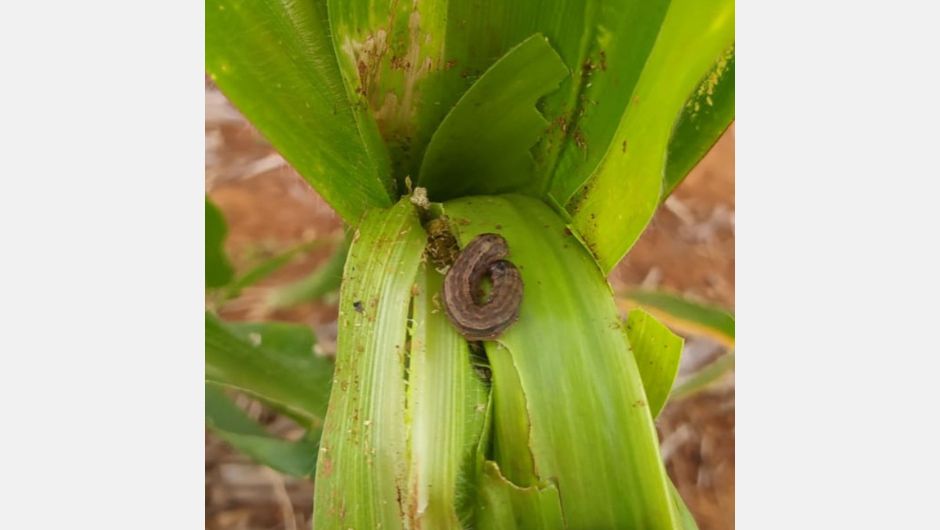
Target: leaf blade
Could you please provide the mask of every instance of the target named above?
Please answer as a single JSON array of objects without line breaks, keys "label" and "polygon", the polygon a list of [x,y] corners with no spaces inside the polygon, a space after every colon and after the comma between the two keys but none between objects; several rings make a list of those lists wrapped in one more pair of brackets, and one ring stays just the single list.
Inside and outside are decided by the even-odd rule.
[{"label": "leaf blade", "polygon": [[550,140],[543,144],[544,154],[551,176],[547,192],[556,203],[564,205],[595,171],[608,151],[619,148],[615,135],[621,119],[628,108],[634,90],[658,35],[670,1],[593,1],[593,7],[585,7],[593,27],[585,32],[585,40],[575,65],[580,75],[570,84],[567,99],[561,102],[560,94],[551,96],[545,106],[557,112],[558,127],[551,131]]},{"label": "leaf blade", "polygon": [[555,88],[568,72],[562,60],[542,35],[535,34],[513,48],[491,66],[460,98],[441,123],[430,140],[421,167],[418,184],[427,188],[430,197],[441,200],[468,195],[505,193],[510,192],[538,194],[542,191],[535,177],[535,165],[530,150],[543,134],[548,122],[536,108],[538,99]]},{"label": "leaf blade", "polygon": [[267,300],[268,307],[279,309],[318,299],[329,293],[336,291],[340,286],[351,239],[347,236],[330,257],[326,263],[307,276],[289,284],[279,287],[270,294]]},{"label": "leaf blade", "polygon": [[292,261],[297,255],[310,250],[322,244],[322,241],[314,241],[306,242],[296,245],[288,250],[263,261],[259,263],[243,275],[232,281],[225,292],[225,298],[230,299],[239,296],[244,289],[255,284],[269,276]]},{"label": "leaf blade", "polygon": [[[221,387],[206,382],[205,397],[206,424],[214,433],[232,446],[258,462],[286,474],[299,477],[309,476],[315,467],[318,444],[309,438],[293,442],[274,437],[267,433],[262,426],[250,419],[221,391]],[[318,432],[311,437],[316,438]]]},{"label": "leaf blade", "polygon": [[669,142],[664,179],[663,201],[675,188],[706,154],[728,128],[734,119],[735,83],[735,65],[734,44],[729,49],[721,53],[714,65],[688,99],[673,129]]},{"label": "leaf blade", "polygon": [[673,333],[651,315],[641,309],[632,310],[627,319],[626,328],[630,343],[643,383],[651,413],[656,418],[665,404],[678,372],[683,343],[683,339]]},{"label": "leaf blade", "polygon": [[236,0],[209,0],[206,4],[206,69],[213,81],[271,143],[347,222],[355,222],[367,207],[390,205],[394,192],[386,150],[371,116],[350,104],[334,54],[324,1],[294,2],[286,0],[267,2],[240,2]]},{"label": "leaf blade", "polygon": [[730,371],[734,370],[735,364],[735,356],[734,351],[720,357],[699,370],[683,381],[673,389],[670,395],[670,399],[677,400],[688,397],[706,388]]},{"label": "leaf blade", "polygon": [[630,106],[618,125],[614,141],[595,172],[571,199],[554,193],[554,201],[564,205],[573,218],[573,224],[605,272],[609,272],[636,241],[650,220],[662,196],[666,151],[673,125],[689,95],[712,66],[716,57],[733,43],[734,15],[733,1],[727,0],[672,0],[656,41],[633,92]]},{"label": "leaf blade", "polygon": [[489,391],[472,369],[468,344],[454,329],[446,318],[439,301],[444,277],[423,263],[418,274],[417,292],[413,301],[413,321],[408,386],[408,414],[410,418],[410,452],[409,487],[410,507],[407,513],[413,528],[459,529],[467,527],[461,523],[472,518],[474,495],[473,488],[477,444],[483,433]]},{"label": "leaf blade", "polygon": [[703,335],[718,341],[730,349],[734,349],[735,325],[734,316],[723,308],[699,303],[678,295],[663,291],[639,290],[629,290],[617,302],[625,311],[637,306],[642,307],[678,331],[698,335]]},{"label": "leaf blade", "polygon": [[224,217],[220,209],[210,201],[207,195],[205,202],[205,283],[207,288],[222,287],[229,283],[234,275],[234,270],[224,251],[224,241],[227,234],[227,228]]},{"label": "leaf blade", "polygon": [[205,318],[205,342],[206,376],[207,381],[224,385],[247,392],[263,400],[283,407],[307,422],[309,426],[319,425],[322,421],[330,391],[333,369],[332,363],[323,358],[314,356],[312,349],[314,339],[311,331],[303,326],[284,324],[257,324],[266,328],[272,333],[282,333],[286,327],[300,333],[307,332],[304,341],[300,342],[296,335],[278,340],[292,344],[291,348],[304,348],[308,353],[302,357],[299,349],[278,350],[267,346],[257,340],[253,341],[226,326],[223,322],[207,312]]},{"label": "leaf blade", "polygon": [[412,289],[426,238],[411,204],[405,198],[389,210],[368,210],[357,228],[346,264],[340,297],[339,329],[335,378],[323,432],[316,474],[314,522],[316,528],[400,528],[407,505],[407,436],[404,412],[406,401],[405,374],[407,355],[407,323]]},{"label": "leaf blade", "polygon": [[484,466],[480,487],[480,499],[478,511],[477,527],[510,530],[562,530],[566,527],[557,487],[553,484],[541,486],[518,487],[503,476],[495,462],[487,461]]},{"label": "leaf blade", "polygon": [[[515,364],[526,404],[528,427],[519,427],[511,417],[501,433],[499,424],[493,427],[494,435],[529,440],[527,449],[513,444],[518,454],[494,456],[505,473],[510,459],[524,458],[523,451],[531,451],[537,479],[557,481],[566,523],[573,528],[673,528],[674,518],[652,418],[646,404],[642,381],[629,348],[611,292],[595,261],[566,228],[565,222],[544,203],[522,195],[468,197],[444,203],[445,213],[456,221],[463,243],[484,232],[498,232],[509,242],[509,259],[519,268],[525,287],[518,320],[497,339]],[[500,366],[491,357],[500,350],[487,342],[493,371],[495,399],[499,400]],[[494,407],[494,423],[502,423],[498,402]]]}]

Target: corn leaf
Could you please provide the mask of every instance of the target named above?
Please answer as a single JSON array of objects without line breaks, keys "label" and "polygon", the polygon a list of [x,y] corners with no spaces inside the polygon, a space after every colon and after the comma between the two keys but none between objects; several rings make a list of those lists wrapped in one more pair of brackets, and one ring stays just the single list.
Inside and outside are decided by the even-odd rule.
[{"label": "corn leaf", "polygon": [[[721,52],[733,49],[733,4],[732,0],[618,1],[610,0],[527,2],[433,0],[419,3],[340,0],[248,3],[214,0],[207,5],[207,69],[215,81],[284,155],[349,222],[368,207],[388,205],[409,177],[426,172],[431,191],[448,197],[467,192],[515,191],[542,195],[575,217],[575,227],[606,271],[632,246],[663,196],[687,173],[733,116],[733,66]],[[515,47],[537,32],[544,35],[572,75],[540,103],[541,112],[550,122],[534,150],[535,171],[528,171],[528,158],[509,146],[532,142],[532,134],[510,135],[515,142],[500,141],[509,133],[500,123],[523,124],[495,110],[478,114],[476,121],[446,117],[468,114],[457,103],[479,77]],[[490,78],[475,99],[495,109],[529,110],[528,124],[541,120],[531,109],[531,91],[515,99],[512,95],[518,83],[542,84],[536,97],[553,89],[558,79],[538,79],[530,72],[504,84],[499,77]],[[441,162],[452,165],[455,145],[463,146],[461,172],[473,174],[463,190],[437,184],[445,175]],[[447,121],[455,122],[439,132],[451,148],[431,151],[426,171],[421,166],[436,130]],[[460,122],[488,132],[473,143],[458,140],[468,133]],[[496,102],[484,95],[493,93],[508,102]]]},{"label": "corn leaf", "polygon": [[417,2],[377,2],[373,0],[326,0],[332,37],[338,62],[349,98],[360,108],[374,116],[382,136],[389,150],[393,174],[397,177],[399,189],[404,189],[405,177],[411,175],[413,181],[417,176],[424,149],[432,133],[460,94],[443,89],[441,78],[450,67],[443,57],[450,0],[436,0]]},{"label": "corn leaf", "polygon": [[687,100],[675,125],[669,142],[664,179],[663,201],[707,153],[734,120],[735,68],[734,45],[724,51]]},{"label": "corn leaf", "polygon": [[480,485],[478,515],[476,528],[485,529],[516,530],[561,530],[566,528],[557,487],[551,484],[542,487],[532,486],[524,488],[515,485],[503,476],[495,462],[489,461],[485,463]]},{"label": "corn leaf", "polygon": [[412,293],[426,238],[411,204],[404,199],[391,209],[367,211],[357,229],[346,264],[340,297],[339,332],[335,377],[322,437],[316,475],[314,526],[320,530],[356,528],[401,528],[408,504],[408,445],[406,419],[406,381],[409,358],[407,329]]},{"label": "corn leaf", "polygon": [[699,370],[675,387],[670,395],[670,399],[676,400],[685,398],[703,390],[729,372],[734,369],[735,363],[735,354],[732,352],[720,357]]},{"label": "corn leaf", "polygon": [[205,205],[205,266],[206,272],[205,280],[207,288],[224,286],[232,279],[234,271],[224,251],[224,242],[227,232],[225,220],[220,210],[206,196]]},{"label": "corn leaf", "polygon": [[629,105],[619,122],[610,147],[592,175],[569,201],[567,196],[568,186],[553,185],[552,196],[558,204],[564,204],[573,218],[573,224],[605,272],[609,271],[633,245],[651,218],[662,197],[665,161],[668,143],[676,120],[689,96],[712,66],[719,54],[731,46],[734,38],[734,6],[731,0],[674,0],[670,4],[654,45],[645,61],[641,75],[632,91]]},{"label": "corn leaf", "polygon": [[644,386],[651,414],[656,418],[665,404],[677,374],[684,340],[671,332],[668,328],[642,309],[635,309],[629,313],[626,324],[626,330],[630,343]]},{"label": "corn leaf", "polygon": [[491,458],[502,467],[501,474],[518,487],[528,487],[540,483],[530,443],[531,422],[524,387],[510,351],[499,342],[492,342],[486,349],[492,372],[493,389],[492,394],[492,451]]},{"label": "corn leaf", "polygon": [[205,406],[206,424],[215,434],[238,450],[260,463],[286,474],[301,477],[309,476],[315,468],[318,445],[316,441],[319,431],[312,432],[307,438],[294,442],[272,436],[259,424],[250,418],[225,395],[221,387],[210,383],[206,383],[205,392]]},{"label": "corn leaf", "polygon": [[289,411],[293,417],[300,419],[306,427],[319,425],[324,417],[333,371],[332,363],[324,358],[315,356],[313,352],[314,335],[306,326],[287,324],[256,324],[250,327],[229,327],[213,315],[205,313],[205,352],[207,381],[244,391],[264,401]]},{"label": "corn leaf", "polygon": [[[530,452],[537,485],[547,480],[557,484],[565,520],[569,528],[674,528],[675,518],[664,469],[659,458],[656,435],[641,379],[606,280],[589,253],[571,233],[561,218],[542,202],[520,195],[463,198],[444,203],[446,214],[455,220],[463,244],[482,232],[500,232],[509,243],[511,261],[519,268],[525,285],[519,319],[497,341],[501,347],[486,343],[493,373],[494,397],[494,460],[502,470]],[[528,423],[502,415],[499,403],[505,367],[511,362],[517,372]],[[528,486],[507,475],[508,480],[523,487]],[[518,440],[527,440],[527,447],[520,447]],[[505,357],[508,362],[499,362],[494,357]]]},{"label": "corn leaf", "polygon": [[256,265],[243,275],[232,281],[225,291],[225,298],[233,298],[239,296],[242,290],[253,285],[269,276],[292,261],[296,257],[323,244],[322,240],[315,240],[296,245],[289,249],[261,262]]},{"label": "corn leaf", "polygon": [[609,152],[621,152],[623,136],[617,134],[618,125],[629,108],[632,95],[653,47],[670,4],[669,0],[614,0],[583,3],[585,20],[576,55],[578,63],[571,65],[578,75],[558,93],[546,99],[546,114],[555,117],[554,127],[542,147],[542,159],[551,176],[547,190],[555,203],[564,205],[597,169]]},{"label": "corn leaf", "polygon": [[[620,149],[624,135],[617,134],[620,120],[635,97],[637,84],[649,61],[655,43],[662,40],[667,9],[674,11],[673,17],[691,21],[705,12],[688,1],[594,0],[551,0],[532,2],[430,0],[416,3],[363,0],[329,0],[329,17],[338,58],[348,92],[374,114],[391,153],[394,172],[401,184],[407,176],[417,175],[432,136],[463,95],[491,66],[536,32],[545,36],[571,74],[556,90],[543,98],[538,107],[551,123],[533,151],[537,166],[532,179],[511,191],[539,190],[540,195],[549,192],[554,203],[565,205],[610,152]],[[697,63],[699,48],[667,56],[669,70],[688,71],[697,82],[723,47],[711,54],[706,64]],[[713,35],[704,30],[716,19],[707,18],[691,29],[697,46],[707,48]],[[682,104],[695,84],[689,84],[664,119],[667,135]],[[498,157],[505,147],[493,142],[494,150],[486,149],[483,162]],[[480,115],[475,128],[494,128],[488,116]],[[520,97],[516,108],[528,107],[528,100]],[[670,78],[652,80],[653,84],[676,81]],[[721,0],[725,6],[733,6],[731,0]],[[689,61],[681,54],[692,51]],[[674,39],[675,31],[665,38]]]},{"label": "corn leaf", "polygon": [[440,302],[443,276],[423,263],[419,270],[417,287],[413,305],[413,321],[408,379],[409,455],[409,504],[406,514],[412,528],[463,529],[473,516],[475,458],[477,447],[484,425],[488,393],[486,386],[474,372],[467,342],[458,334],[446,317]]},{"label": "corn leaf", "polygon": [[[272,351],[285,358],[292,358],[302,360],[309,360],[314,354],[314,348],[317,338],[310,326],[280,322],[229,322],[225,324],[227,329],[240,338],[256,346],[260,346]],[[325,366],[331,369],[331,364],[323,358]]]},{"label": "corn leaf", "polygon": [[537,185],[534,162],[530,150],[544,133],[548,123],[534,106],[541,96],[554,89],[568,73],[563,62],[544,37],[538,34],[530,37],[504,55],[477,80],[450,111],[434,134],[423,159],[418,184],[427,188],[430,197],[441,200],[467,195],[500,193],[514,191],[539,195],[542,191]]},{"label": "corn leaf", "polygon": [[[402,184],[406,175],[417,176],[424,154],[432,135],[460,98],[474,82],[501,57],[535,33],[542,33],[562,56],[569,71],[577,71],[582,61],[581,51],[592,27],[593,1],[586,6],[582,0],[553,0],[539,3],[531,2],[429,0],[420,2],[375,2],[371,0],[328,0],[333,37],[348,90],[358,95],[360,103],[374,114],[390,150],[395,173]],[[568,93],[577,91],[576,84]]]},{"label": "corn leaf", "polygon": [[309,301],[320,299],[325,295],[339,289],[349,247],[349,237],[346,237],[333,253],[327,262],[307,276],[290,284],[279,287],[270,294],[267,301],[269,307],[278,309],[292,306]]},{"label": "corn leaf", "polygon": [[298,2],[284,0],[246,2],[235,0],[207,0],[206,5],[206,69],[212,80],[284,157],[347,222],[355,222],[368,207],[390,205],[395,194],[387,153],[373,119],[366,110],[352,104],[344,87],[330,37],[325,0]]},{"label": "corn leaf", "polygon": [[625,293],[618,299],[618,304],[627,311],[639,306],[651,313],[671,327],[683,333],[707,336],[718,341],[730,349],[734,349],[735,317],[723,308],[698,303],[677,295],[663,291],[633,290]]}]

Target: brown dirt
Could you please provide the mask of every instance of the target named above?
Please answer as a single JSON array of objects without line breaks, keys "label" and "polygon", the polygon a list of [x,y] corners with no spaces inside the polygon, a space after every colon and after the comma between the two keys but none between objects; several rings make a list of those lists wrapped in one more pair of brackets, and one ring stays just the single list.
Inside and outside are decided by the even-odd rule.
[{"label": "brown dirt", "polygon": [[[240,274],[264,259],[305,241],[322,240],[330,242],[306,254],[220,308],[220,314],[228,320],[279,320],[306,323],[314,327],[328,349],[335,339],[336,306],[329,302],[310,303],[284,311],[270,311],[261,302],[273,287],[298,279],[316,269],[331,253],[342,230],[342,222],[320,198],[221,97],[213,88],[207,85],[206,138],[206,175],[208,195],[222,210],[230,229],[225,248]],[[609,278],[615,290],[638,285],[669,290],[732,309],[734,305],[734,130],[733,126],[655,216],[652,224]],[[666,467],[703,530],[734,529],[734,388],[732,375],[723,384],[684,400],[670,403],[657,420]],[[282,476],[250,461],[207,432],[206,439],[206,528],[216,530],[309,528],[312,505],[312,483]],[[695,346],[711,360],[721,351],[690,338],[687,353]],[[271,427],[281,420],[256,406],[250,411]],[[682,374],[705,361],[690,364],[683,360]]]}]

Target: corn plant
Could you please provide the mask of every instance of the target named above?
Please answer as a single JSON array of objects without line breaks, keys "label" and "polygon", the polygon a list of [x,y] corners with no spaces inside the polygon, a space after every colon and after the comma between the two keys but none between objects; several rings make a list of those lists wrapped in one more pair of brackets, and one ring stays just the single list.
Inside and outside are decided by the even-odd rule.
[{"label": "corn plant", "polygon": [[[352,228],[339,299],[339,333],[335,365],[310,353],[316,339],[308,329],[284,324],[231,325],[206,315],[207,422],[230,442],[282,471],[315,477],[314,527],[318,529],[427,528],[694,528],[694,523],[664,471],[653,421],[668,397],[683,342],[650,314],[638,309],[622,322],[606,276],[637,240],[658,206],[718,138],[734,117],[734,8],[731,0],[560,0],[268,1],[206,0],[206,66],[209,77]],[[507,248],[506,260],[517,274],[522,299],[500,332],[474,336],[457,324],[442,287],[468,245],[486,234],[496,234]],[[241,389],[273,406],[308,429],[304,440],[274,440],[227,402],[222,387]],[[224,286],[233,278],[218,245],[224,234],[214,209],[207,202],[207,286]]]},{"label": "corn plant", "polygon": [[[668,292],[644,290],[631,290],[618,297],[618,305],[632,316],[647,313],[660,319],[673,330],[684,334],[710,338],[725,348],[726,353],[681,381],[669,393],[669,399],[676,400],[691,396],[705,389],[734,368],[734,345],[735,327],[734,316],[725,309],[696,302]],[[644,311],[636,311],[639,307]]]}]

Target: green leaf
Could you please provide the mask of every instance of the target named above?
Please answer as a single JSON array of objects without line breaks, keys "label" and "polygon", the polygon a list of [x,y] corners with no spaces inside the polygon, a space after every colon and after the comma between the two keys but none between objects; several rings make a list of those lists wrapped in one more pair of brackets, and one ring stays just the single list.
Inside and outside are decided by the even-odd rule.
[{"label": "green leaf", "polygon": [[207,0],[206,5],[206,69],[212,80],[284,157],[347,222],[355,222],[368,207],[390,205],[395,194],[387,152],[374,121],[366,109],[352,105],[343,84],[330,35],[325,1],[296,2],[283,0],[248,2],[236,0]]},{"label": "green leaf", "polygon": [[705,76],[685,104],[672,132],[667,153],[667,162],[665,171],[663,200],[664,200],[708,152],[734,120],[735,68],[734,44],[728,49],[722,52],[712,68]]},{"label": "green leaf", "polygon": [[[513,482],[527,487],[508,475],[507,467],[530,452],[537,480],[557,483],[566,524],[571,528],[674,528],[674,515],[666,477],[658,452],[658,441],[636,363],[631,353],[608,283],[589,253],[570,232],[561,218],[542,202],[520,195],[473,197],[446,202],[444,211],[454,220],[463,244],[482,233],[495,232],[505,236],[511,250],[508,259],[518,266],[525,285],[519,319],[496,340],[502,347],[486,342],[494,380],[494,460]],[[510,359],[519,379],[528,422],[501,413],[500,398],[507,364],[493,357]],[[519,447],[518,440],[528,440],[528,447]]]},{"label": "green leaf", "polygon": [[677,295],[661,291],[633,290],[623,294],[619,304],[627,310],[637,306],[642,307],[673,328],[683,333],[706,336],[718,341],[730,349],[734,348],[735,323],[734,316],[724,309],[698,303]]},{"label": "green leaf", "polygon": [[[573,75],[564,80],[558,90],[544,98],[539,107],[552,123],[535,151],[537,166],[534,187],[544,194],[552,176],[564,180],[569,192],[554,195],[570,196],[591,173],[613,140],[613,135],[656,37],[669,3],[665,0],[548,0],[537,2],[507,2],[503,0],[479,0],[472,2],[435,1],[379,3],[368,0],[328,0],[333,37],[348,90],[374,113],[390,150],[396,175],[401,183],[407,175],[417,175],[432,135],[467,89],[502,56],[537,32],[545,36]],[[488,154],[497,157],[501,149]]]},{"label": "green leaf", "polygon": [[206,377],[208,381],[239,389],[267,402],[283,408],[296,417],[305,421],[307,427],[319,425],[322,421],[330,391],[333,369],[332,363],[324,358],[315,356],[313,352],[314,335],[306,326],[287,324],[255,324],[253,328],[244,326],[231,328],[207,312],[205,318],[205,339]]},{"label": "green leaf", "polygon": [[489,391],[471,367],[471,354],[467,343],[450,324],[440,304],[443,276],[423,263],[419,269],[417,288],[413,303],[413,321],[408,376],[407,414],[409,418],[409,505],[406,513],[415,528],[451,529],[462,530],[473,516],[474,478],[478,442],[482,436]]},{"label": "green leaf", "polygon": [[224,286],[233,278],[234,271],[224,252],[224,242],[227,232],[225,220],[220,210],[211,202],[207,196],[205,202],[205,261],[206,273],[205,280],[207,288]]},{"label": "green leaf", "polygon": [[[734,350],[734,336],[735,324],[733,315],[724,309],[698,303],[668,292],[635,290],[626,292],[618,301],[623,308],[629,310],[634,307],[639,306],[655,315],[672,328],[690,335],[706,336],[719,342],[730,350]],[[732,353],[722,356],[683,381],[670,392],[669,399],[683,399],[707,387],[734,368],[734,354]]]},{"label": "green leaf", "polygon": [[480,485],[478,516],[476,528],[508,530],[561,530],[567,528],[559,499],[558,489],[555,485],[549,484],[543,487],[532,486],[523,488],[512,483],[503,476],[495,462],[486,461]]},{"label": "green leaf", "polygon": [[254,460],[283,473],[299,477],[309,476],[315,468],[318,443],[311,440],[317,438],[318,432],[305,439],[293,442],[272,436],[260,425],[251,419],[225,395],[220,387],[206,382],[205,393],[205,403],[206,425],[219,437]]},{"label": "green leaf", "polygon": [[629,106],[620,121],[606,154],[590,178],[569,201],[567,194],[568,186],[553,185],[552,196],[557,203],[564,204],[573,218],[573,224],[605,272],[609,272],[635,242],[650,220],[662,196],[665,163],[668,143],[678,115],[689,96],[712,66],[721,52],[731,46],[734,38],[734,6],[732,0],[674,0],[670,5],[652,50],[646,60],[640,77],[632,91]]},{"label": "green leaf", "polygon": [[[225,324],[226,328],[240,338],[254,346],[261,346],[286,358],[292,358],[307,361],[314,355],[314,347],[316,343],[316,337],[313,331],[309,326],[280,322],[230,322]],[[324,366],[330,366],[330,362],[325,359],[320,359],[325,361]]]},{"label": "green leaf", "polygon": [[626,325],[627,334],[644,386],[651,414],[656,418],[666,402],[678,371],[683,344],[683,339],[673,333],[651,315],[640,308],[630,312]]},{"label": "green leaf", "polygon": [[347,261],[340,297],[339,329],[335,378],[322,438],[316,476],[314,525],[318,530],[357,528],[400,529],[408,504],[406,401],[406,377],[409,360],[407,326],[413,287],[427,237],[418,221],[413,205],[405,199],[389,210],[371,210],[366,213],[356,231]]},{"label": "green leaf", "polygon": [[261,262],[246,273],[231,283],[226,290],[226,298],[233,298],[238,296],[242,290],[264,279],[292,261],[298,255],[313,249],[323,244],[323,240],[314,240],[316,241],[305,242],[295,246],[275,256]]},{"label": "green leaf", "polygon": [[522,487],[532,486],[540,482],[530,445],[531,424],[524,387],[510,351],[498,341],[487,345],[487,354],[492,372],[492,414],[494,419],[492,427],[492,458],[502,466],[502,471],[511,482]]},{"label": "green leaf", "polygon": [[440,78],[450,67],[443,57],[449,0],[434,0],[418,2],[376,2],[372,0],[327,0],[331,32],[339,64],[350,100],[365,112],[371,112],[390,151],[392,166],[400,188],[404,189],[406,175],[417,176],[421,156],[431,134],[459,95],[440,90]]},{"label": "green leaf", "polygon": [[715,360],[698,371],[673,389],[669,399],[675,400],[682,399],[690,396],[706,388],[730,371],[734,369],[735,363],[735,357],[733,351]]},{"label": "green leaf", "polygon": [[568,63],[578,75],[558,93],[547,98],[546,114],[557,115],[549,137],[541,146],[544,163],[551,176],[548,191],[555,203],[564,205],[597,169],[606,156],[621,149],[623,139],[615,135],[622,118],[628,110],[632,95],[659,33],[670,0],[605,0],[583,3],[587,23],[579,38],[575,64]]},{"label": "green leaf", "polygon": [[[551,124],[545,128],[539,145],[534,147],[533,152],[536,163],[536,172],[532,185],[520,191],[535,189],[540,195],[544,195],[553,167],[553,158],[545,153],[561,148],[563,142],[570,141],[556,121],[564,116],[578,114],[577,104],[582,85],[586,83],[578,73],[591,49],[601,21],[601,5],[616,5],[616,0],[548,0],[539,2],[494,0],[481,0],[473,2],[442,2],[447,4],[445,64],[454,64],[452,68],[441,73],[439,95],[434,99],[450,105],[483,73],[515,46],[537,33],[545,36],[571,74],[562,81],[558,89],[542,99],[538,108]],[[627,8],[616,13],[622,16],[631,16]],[[497,150],[489,156],[501,156],[501,151]],[[570,135],[575,129],[565,129]]]},{"label": "green leaf", "polygon": [[[386,205],[408,176],[431,171],[442,161],[472,175],[472,183],[496,181],[501,187],[468,185],[464,190],[436,184],[443,176],[427,177],[433,196],[510,190],[549,195],[549,202],[564,206],[575,218],[575,226],[606,270],[631,247],[661,198],[665,179],[666,190],[678,183],[713,137],[716,126],[710,120],[725,121],[725,86],[733,90],[733,80],[716,84],[710,96],[720,113],[677,119],[684,104],[721,52],[733,43],[733,2],[729,0],[589,1],[505,2],[501,0],[374,3],[370,0],[331,0],[300,4],[283,1],[250,6],[230,0],[214,0],[207,8],[207,65],[216,82],[347,220],[355,220],[365,207]],[[452,156],[435,151],[429,153],[427,170],[422,170],[422,161],[435,133],[475,81],[509,51],[537,32],[545,36],[569,71],[578,72],[540,102],[541,113],[551,121],[534,150],[535,175],[527,177],[528,156],[521,156],[518,146],[532,141],[531,134],[512,136],[515,156],[505,157],[507,144],[499,134],[481,136],[472,156],[461,155],[474,164],[455,166]],[[505,115],[496,111],[461,121],[480,130],[505,132],[496,120]],[[473,146],[456,138],[467,133],[460,125],[449,125],[439,133],[460,132],[444,145]],[[510,93],[514,87],[490,78],[491,88],[480,93]],[[515,112],[529,111],[530,134],[536,117],[528,104],[509,107]],[[529,72],[514,79],[522,84],[535,81]],[[664,171],[667,149],[673,162]],[[383,139],[391,151],[391,167],[388,161]]]},{"label": "green leaf", "polygon": [[307,276],[295,282],[280,287],[272,292],[267,301],[268,306],[275,309],[283,308],[318,299],[329,293],[339,289],[351,239],[347,236],[333,253],[327,262]]},{"label": "green leaf", "polygon": [[540,97],[553,90],[568,73],[564,63],[542,35],[535,34],[510,50],[477,80],[450,111],[434,134],[424,156],[417,185],[427,187],[430,197],[439,200],[475,194],[493,194],[511,191],[538,194],[542,191],[534,175],[535,168],[530,149],[544,133],[548,123],[534,106]]}]

